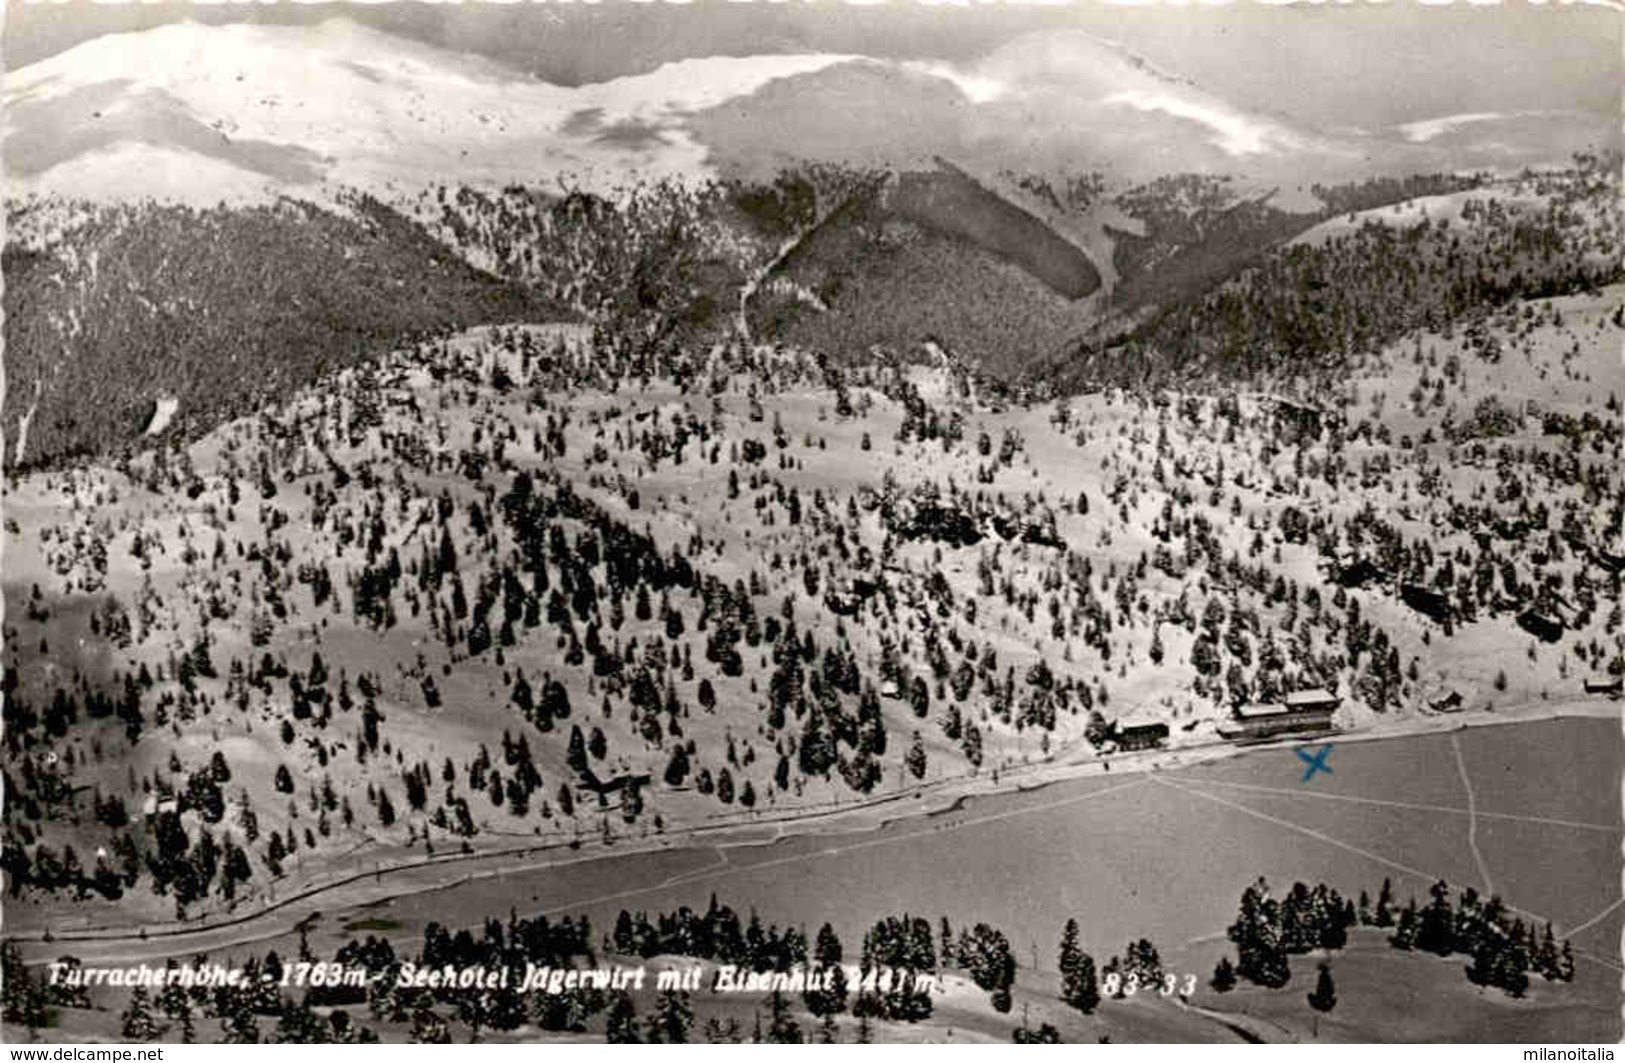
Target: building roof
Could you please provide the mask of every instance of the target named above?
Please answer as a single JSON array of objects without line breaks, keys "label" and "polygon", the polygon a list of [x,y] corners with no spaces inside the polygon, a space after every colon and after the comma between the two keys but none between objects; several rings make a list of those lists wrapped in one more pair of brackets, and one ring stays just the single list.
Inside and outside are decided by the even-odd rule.
[{"label": "building roof", "polygon": [[1311,688],[1306,690],[1296,691],[1288,694],[1285,699],[1286,705],[1290,707],[1321,704],[1327,702],[1339,702],[1339,698],[1323,688]]},{"label": "building roof", "polygon": [[1235,715],[1241,719],[1250,719],[1265,718],[1288,714],[1291,710],[1287,705],[1279,703],[1248,703],[1236,706]]},{"label": "building roof", "polygon": [[1147,715],[1138,715],[1130,717],[1121,718],[1115,723],[1119,732],[1142,730],[1156,728],[1168,729],[1168,723],[1163,719]]}]

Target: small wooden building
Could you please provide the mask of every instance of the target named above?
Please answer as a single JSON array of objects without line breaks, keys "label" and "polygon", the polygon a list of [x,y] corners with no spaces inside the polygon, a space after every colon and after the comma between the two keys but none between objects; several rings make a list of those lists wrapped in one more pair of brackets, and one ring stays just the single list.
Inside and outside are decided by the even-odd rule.
[{"label": "small wooden building", "polygon": [[651,780],[650,774],[626,774],[618,775],[608,780],[602,780],[588,767],[580,773],[580,780],[577,787],[578,791],[584,791],[606,796],[628,789],[639,789],[649,784]]},{"label": "small wooden building", "polygon": [[1409,607],[1438,622],[1443,623],[1452,619],[1454,610],[1447,596],[1431,589],[1415,583],[1407,583],[1401,587],[1401,598]]},{"label": "small wooden building", "polygon": [[1557,642],[1564,632],[1564,625],[1559,619],[1533,609],[1528,609],[1518,615],[1517,622],[1521,628],[1545,642]]},{"label": "small wooden building", "polygon": [[1361,558],[1343,566],[1336,573],[1337,581],[1343,586],[1349,588],[1358,588],[1375,581],[1386,580],[1387,574],[1368,559]]},{"label": "small wooden building", "polygon": [[1430,707],[1434,712],[1445,713],[1453,713],[1462,711],[1464,702],[1462,695],[1458,690],[1453,689],[1429,702]]},{"label": "small wooden building", "polygon": [[1148,749],[1161,747],[1171,733],[1168,724],[1162,720],[1149,717],[1137,716],[1118,720],[1114,726],[1113,737],[1119,750],[1127,751]]}]

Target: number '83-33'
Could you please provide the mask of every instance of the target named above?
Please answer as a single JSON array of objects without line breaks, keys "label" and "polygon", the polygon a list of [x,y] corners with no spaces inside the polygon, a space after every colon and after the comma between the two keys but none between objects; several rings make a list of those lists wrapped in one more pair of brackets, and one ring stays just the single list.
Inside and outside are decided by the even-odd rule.
[{"label": "number '83-33'", "polygon": [[1120,993],[1124,996],[1134,996],[1144,987],[1148,993],[1154,990],[1166,997],[1173,995],[1177,990],[1181,996],[1189,996],[1195,989],[1197,978],[1196,974],[1184,974],[1182,981],[1180,975],[1170,972],[1163,975],[1160,985],[1153,983],[1142,984],[1140,977],[1137,973],[1131,973],[1125,978],[1115,971],[1104,974],[1101,987],[1107,997],[1116,997]]}]

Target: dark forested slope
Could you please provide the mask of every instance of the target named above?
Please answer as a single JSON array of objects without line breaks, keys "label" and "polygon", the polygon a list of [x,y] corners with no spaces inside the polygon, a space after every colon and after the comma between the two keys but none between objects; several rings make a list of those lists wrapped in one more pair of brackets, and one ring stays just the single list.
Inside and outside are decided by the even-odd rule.
[{"label": "dark forested slope", "polygon": [[9,442],[6,456],[16,467],[49,464],[74,455],[114,451],[147,429],[160,399],[179,400],[170,430],[189,438],[319,377],[325,371],[375,355],[413,338],[485,323],[556,317],[560,311],[522,289],[496,281],[459,260],[415,225],[371,197],[352,196],[334,211],[288,200],[272,206],[197,209],[176,205],[95,206],[37,202],[12,208],[5,255],[5,335],[9,384],[3,420]]}]

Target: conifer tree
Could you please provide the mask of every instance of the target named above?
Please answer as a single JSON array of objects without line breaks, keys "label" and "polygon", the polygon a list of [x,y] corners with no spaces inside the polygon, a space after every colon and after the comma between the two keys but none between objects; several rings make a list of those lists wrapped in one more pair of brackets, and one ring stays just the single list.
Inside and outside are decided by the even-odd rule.
[{"label": "conifer tree", "polygon": [[1560,972],[1560,959],[1551,921],[1546,921],[1543,934],[1535,955],[1534,966],[1547,981],[1557,980]]},{"label": "conifer tree", "polygon": [[911,775],[916,779],[923,779],[927,766],[927,756],[922,737],[916,730],[913,734],[911,744],[905,758],[906,765]]},{"label": "conifer tree", "polygon": [[20,952],[13,942],[0,943],[0,1011],[5,1022],[33,1031],[45,1027],[47,1020],[45,996],[43,990],[23,963]]},{"label": "conifer tree", "polygon": [[1407,951],[1415,949],[1419,927],[1419,919],[1414,897],[1403,911],[1402,909],[1394,934],[1390,938],[1390,942],[1393,947]]},{"label": "conifer tree", "polygon": [[426,1044],[451,1044],[450,1033],[446,1023],[435,1011],[427,1007],[420,1007],[413,1014],[412,1019],[411,1042]]},{"label": "conifer tree", "polygon": [[1255,984],[1270,988],[1281,988],[1290,980],[1290,971],[1283,943],[1280,905],[1270,897],[1268,883],[1261,879],[1243,892],[1238,920],[1227,930],[1228,938],[1237,945],[1239,974]]},{"label": "conifer tree", "polygon": [[845,971],[841,966],[842,948],[839,939],[830,923],[824,922],[815,938],[813,952],[813,973],[831,976],[834,984],[828,989],[807,990],[804,994],[804,999],[809,1011],[818,1016],[827,1016],[845,1010],[847,991]]},{"label": "conifer tree", "polygon": [[770,1023],[765,1039],[768,1043],[803,1043],[803,1036],[799,1025],[792,1016],[788,999],[779,990],[774,990],[770,1000]]},{"label": "conifer tree", "polygon": [[1100,1001],[1094,960],[1081,950],[1079,940],[1079,929],[1076,919],[1069,919],[1065,926],[1059,952],[1059,969],[1062,979],[1062,998],[1068,1005],[1085,1014],[1091,1014]]},{"label": "conifer tree", "polygon": [[1308,1002],[1316,1012],[1314,1035],[1318,1038],[1318,1015],[1331,1012],[1337,1002],[1334,984],[1330,968],[1325,962],[1318,965],[1318,978],[1315,990],[1307,995]]},{"label": "conifer tree", "polygon": [[693,1022],[693,1016],[688,993],[667,989],[660,994],[656,1014],[649,1019],[649,1043],[688,1044],[688,1034]]},{"label": "conifer tree", "polygon": [[1416,935],[1415,948],[1442,956],[1449,955],[1455,948],[1456,942],[1454,914],[1450,906],[1448,885],[1441,880],[1430,887],[1432,902],[1421,912]]},{"label": "conifer tree", "polygon": [[1473,952],[1473,962],[1466,968],[1466,975],[1469,981],[1477,985],[1492,985],[1495,979],[1498,948],[1487,938],[1480,941]]},{"label": "conifer tree", "polygon": [[149,1041],[157,1035],[158,1028],[151,1014],[149,997],[145,988],[138,985],[132,992],[130,1003],[121,1015],[121,1033],[125,1039],[133,1041]]},{"label": "conifer tree", "polygon": [[1025,1026],[1017,1027],[1012,1034],[1013,1043],[1024,1044],[1057,1044],[1061,1043],[1060,1033],[1051,1023],[1041,1023],[1036,1031]]},{"label": "conifer tree", "polygon": [[617,994],[609,1012],[606,1024],[606,1041],[612,1044],[632,1044],[643,1043],[638,1031],[636,1009],[629,995],[623,991]]},{"label": "conifer tree", "polygon": [[221,1043],[234,1044],[252,1044],[259,1043],[260,1037],[257,1021],[253,1011],[246,1000],[235,1001],[233,1006],[221,1019],[222,1036]]},{"label": "conifer tree", "polygon": [[584,772],[588,764],[585,738],[578,725],[572,724],[568,745],[567,758],[567,763],[570,768],[578,773]]},{"label": "conifer tree", "polygon": [[1374,915],[1374,925],[1385,928],[1394,925],[1392,884],[1390,878],[1385,877],[1378,899]]}]

